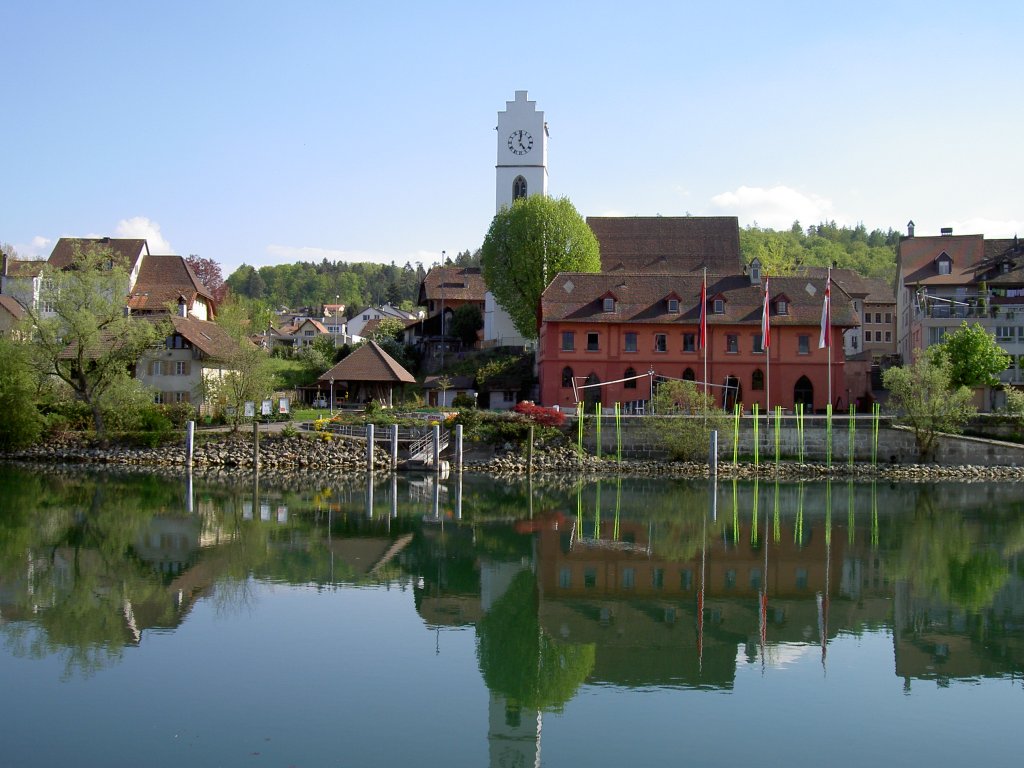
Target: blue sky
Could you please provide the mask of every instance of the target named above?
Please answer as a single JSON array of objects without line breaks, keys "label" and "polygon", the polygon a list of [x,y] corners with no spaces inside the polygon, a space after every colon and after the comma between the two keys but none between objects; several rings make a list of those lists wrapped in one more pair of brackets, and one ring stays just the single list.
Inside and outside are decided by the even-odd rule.
[{"label": "blue sky", "polygon": [[1019,50],[1024,4],[1017,2],[701,3],[247,2],[59,2],[10,0],[0,6],[0,29],[4,30],[0,140],[4,189],[0,211],[0,238],[24,256],[47,256],[58,236],[147,236],[154,252],[193,253],[219,261],[227,275],[238,266],[329,260],[433,263],[441,254],[479,247],[494,213],[495,117],[517,90],[527,90],[549,123],[549,193],[570,198],[582,215],[739,215],[740,223],[783,228],[826,220],[900,230],[913,218],[919,234],[937,234],[942,226],[994,236],[1024,234],[1021,184],[1024,68]]}]

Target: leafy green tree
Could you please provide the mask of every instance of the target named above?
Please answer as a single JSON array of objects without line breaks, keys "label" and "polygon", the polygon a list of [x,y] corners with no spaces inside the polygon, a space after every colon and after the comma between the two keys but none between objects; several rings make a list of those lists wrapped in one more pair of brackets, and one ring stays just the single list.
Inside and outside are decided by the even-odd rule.
[{"label": "leafy green tree", "polygon": [[130,372],[143,351],[166,336],[170,328],[169,321],[152,322],[130,318],[125,312],[128,276],[109,249],[101,245],[75,249],[73,267],[65,270],[55,270],[48,266],[43,269],[41,303],[27,308],[27,331],[32,334],[33,365],[40,375],[57,377],[66,384],[77,398],[90,408],[97,436],[105,435],[103,404],[105,395],[116,387],[134,386],[140,388],[142,382],[126,383]]},{"label": "leafy green tree", "polygon": [[988,386],[992,387],[1000,385],[999,374],[1006,370],[1011,360],[1010,355],[1003,350],[996,341],[995,336],[978,323],[968,324],[965,320],[956,331],[946,336],[942,344],[938,345],[936,354],[940,354],[949,365],[951,385],[972,387]]},{"label": "leafy green tree", "polygon": [[404,330],[405,326],[403,322],[397,318],[385,317],[380,319],[376,327],[371,334],[370,338],[379,344],[388,340],[395,341],[399,341]]},{"label": "leafy green tree", "polygon": [[10,450],[30,445],[38,439],[42,428],[42,418],[35,404],[35,379],[32,374],[29,355],[25,344],[0,336],[0,360],[4,361],[0,369],[0,413],[5,414],[0,421],[0,450]]},{"label": "leafy green tree", "polygon": [[247,400],[258,404],[273,393],[275,380],[273,369],[268,354],[248,340],[252,331],[250,318],[241,304],[229,301],[222,309],[216,321],[232,338],[234,344],[221,360],[223,367],[219,376],[206,376],[203,381],[204,397],[218,408],[232,409],[233,414],[230,418],[233,429],[237,430],[244,416],[244,407]]},{"label": "leafy green tree", "polygon": [[457,307],[453,313],[450,326],[450,332],[461,340],[465,345],[470,346],[476,342],[478,331],[483,328],[483,317],[478,305],[472,304],[464,304]]},{"label": "leafy green tree", "polygon": [[919,458],[923,460],[933,459],[939,435],[944,432],[958,433],[975,412],[971,390],[965,386],[953,386],[949,364],[942,354],[926,354],[919,357],[911,366],[889,368],[883,375],[883,384],[890,392],[890,401],[913,431]]},{"label": "leafy green tree", "polygon": [[557,199],[536,195],[516,200],[510,208],[503,208],[493,219],[481,250],[481,258],[485,283],[502,307],[508,312],[516,328],[524,337],[534,339],[538,336],[538,316],[541,294],[559,272],[598,272],[600,268],[599,245],[592,231],[567,198]]},{"label": "leafy green tree", "polygon": [[645,422],[655,439],[668,450],[674,460],[698,460],[707,458],[710,444],[710,435],[713,430],[723,431],[726,424],[725,412],[714,405],[712,394],[706,394],[693,382],[672,380],[659,384],[653,397],[652,408],[655,416]]}]

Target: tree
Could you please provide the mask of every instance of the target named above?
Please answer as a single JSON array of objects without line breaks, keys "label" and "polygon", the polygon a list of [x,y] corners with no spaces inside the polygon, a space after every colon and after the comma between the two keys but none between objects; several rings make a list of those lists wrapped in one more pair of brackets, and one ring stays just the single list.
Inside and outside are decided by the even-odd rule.
[{"label": "tree", "polygon": [[153,321],[134,319],[125,312],[128,276],[117,263],[111,250],[102,246],[91,246],[86,249],[76,247],[71,268],[57,271],[48,266],[43,269],[41,302],[27,308],[26,331],[32,335],[33,365],[42,376],[54,376],[67,384],[76,397],[90,408],[97,436],[105,436],[104,410],[118,405],[107,401],[109,393],[143,385],[129,374],[143,351],[165,337],[170,331],[170,321]]},{"label": "tree", "polygon": [[1012,359],[996,342],[995,336],[978,323],[968,324],[965,320],[956,331],[946,336],[942,344],[938,345],[936,354],[941,355],[949,365],[951,386],[966,386],[971,388],[983,386],[995,387],[1000,384],[998,375],[1007,369]]},{"label": "tree", "polygon": [[479,306],[472,304],[464,304],[457,307],[453,313],[450,328],[451,333],[460,339],[465,345],[470,346],[476,342],[478,331],[483,328],[483,318]]},{"label": "tree", "polygon": [[244,416],[245,403],[249,401],[256,403],[272,394],[274,387],[274,376],[267,353],[252,343],[248,337],[251,331],[250,320],[242,306],[230,300],[222,309],[216,321],[233,339],[233,346],[223,357],[222,362],[224,367],[220,376],[207,376],[203,383],[205,399],[220,406],[232,409],[231,424],[236,431]]},{"label": "tree", "polygon": [[27,347],[22,343],[0,336],[0,360],[4,361],[0,369],[0,413],[5,414],[0,421],[0,450],[16,449],[33,443],[39,436],[42,426],[42,419],[35,404],[35,384],[29,364],[29,357]]},{"label": "tree", "polygon": [[939,434],[943,432],[958,433],[975,411],[972,401],[972,394],[968,386],[952,386],[950,366],[943,354],[934,353],[922,355],[911,366],[889,368],[883,375],[883,384],[890,392],[890,401],[901,414],[913,431],[919,458],[928,461],[934,457]]},{"label": "tree", "polygon": [[710,435],[713,430],[723,431],[726,424],[725,412],[714,405],[714,396],[705,393],[692,381],[671,380],[658,385],[653,398],[652,407],[655,417],[648,420],[647,425],[657,442],[668,450],[673,460],[707,460],[710,443]]},{"label": "tree", "polygon": [[211,293],[218,306],[226,297],[228,288],[223,278],[221,267],[216,261],[208,258],[203,258],[195,254],[190,254],[185,260],[188,265],[199,279]]},{"label": "tree", "polygon": [[485,283],[500,304],[510,315],[517,330],[526,338],[537,339],[541,293],[559,272],[598,272],[601,266],[597,239],[586,223],[567,198],[554,199],[539,195],[516,200],[510,208],[502,208],[492,221],[481,250],[481,259]]}]

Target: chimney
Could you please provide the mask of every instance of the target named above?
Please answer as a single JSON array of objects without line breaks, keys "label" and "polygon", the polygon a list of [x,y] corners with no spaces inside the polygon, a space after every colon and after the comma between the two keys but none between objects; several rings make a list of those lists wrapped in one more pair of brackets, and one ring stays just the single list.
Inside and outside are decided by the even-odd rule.
[{"label": "chimney", "polygon": [[940,236],[953,236],[953,227],[941,227],[940,230]]},{"label": "chimney", "polygon": [[910,220],[907,225],[908,234],[908,238],[914,238],[915,226],[913,220]]},{"label": "chimney", "polygon": [[8,254],[4,251],[0,250],[0,253],[2,253],[2,268],[0,268],[0,276],[6,277],[8,272]]}]

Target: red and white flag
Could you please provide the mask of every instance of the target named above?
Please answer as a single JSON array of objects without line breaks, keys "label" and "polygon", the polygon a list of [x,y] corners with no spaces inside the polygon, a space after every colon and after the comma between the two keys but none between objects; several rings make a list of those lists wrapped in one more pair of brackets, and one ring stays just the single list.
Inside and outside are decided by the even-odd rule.
[{"label": "red and white flag", "polygon": [[707,341],[707,282],[705,273],[702,283],[700,294],[699,332],[698,339],[698,349],[705,349]]},{"label": "red and white flag", "polygon": [[831,346],[830,333],[831,320],[830,311],[830,273],[826,280],[825,292],[822,309],[820,324],[819,348],[825,348]]},{"label": "red and white flag", "polygon": [[770,297],[768,277],[765,275],[764,298],[761,329],[762,335],[762,348],[766,351],[770,348]]}]

